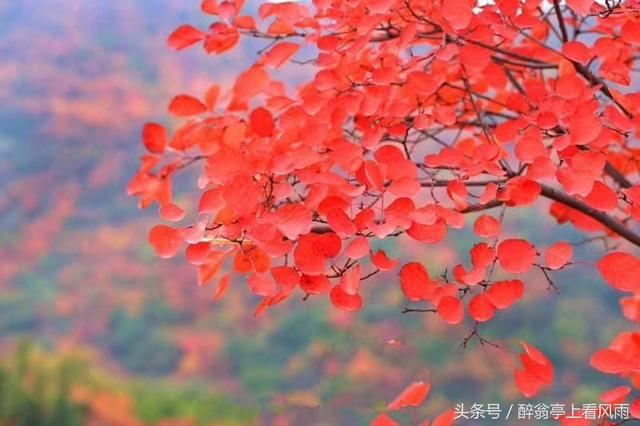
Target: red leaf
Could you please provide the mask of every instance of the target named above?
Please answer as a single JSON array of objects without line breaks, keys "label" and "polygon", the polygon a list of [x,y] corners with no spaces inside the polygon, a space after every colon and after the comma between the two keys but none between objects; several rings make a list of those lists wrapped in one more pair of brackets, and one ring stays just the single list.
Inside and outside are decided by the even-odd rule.
[{"label": "red leaf", "polygon": [[256,246],[244,248],[244,251],[240,250],[237,251],[234,261],[234,267],[237,273],[242,273],[261,272],[265,272],[271,268],[271,258],[261,249]]},{"label": "red leaf", "polygon": [[232,105],[234,109],[244,109],[244,104],[254,96],[264,90],[269,85],[270,79],[269,73],[265,71],[263,66],[254,66],[238,76],[234,85],[233,88],[234,97],[232,101]]},{"label": "red leaf", "polygon": [[256,186],[252,177],[247,174],[237,174],[225,182],[222,193],[224,200],[231,209],[238,214],[242,215],[251,213],[255,210],[259,203],[262,195],[260,189]]},{"label": "red leaf", "polygon": [[488,215],[481,215],[476,221],[474,225],[474,232],[479,236],[485,238],[493,238],[497,237],[500,233],[501,227],[500,222],[492,216]]},{"label": "red leaf", "polygon": [[416,262],[412,262],[404,265],[400,271],[400,276],[401,288],[406,297],[411,301],[416,301],[427,300],[433,293],[434,289],[427,271],[425,267],[420,263]]},{"label": "red leaf", "polygon": [[571,41],[573,42],[568,42],[563,45],[562,50],[563,54],[571,60],[584,64],[588,63],[592,56],[589,48],[584,43],[577,41]]},{"label": "red leaf", "polygon": [[345,212],[338,208],[333,208],[328,212],[327,217],[327,221],[330,227],[337,233],[343,236],[349,237],[353,235],[357,232],[357,228],[353,221],[347,216]]},{"label": "red leaf", "polygon": [[[309,275],[303,275],[300,281],[300,286],[306,293],[311,294],[323,294],[331,290],[331,282],[326,276],[322,275],[313,276]],[[346,295],[347,294],[341,291],[342,294]]]},{"label": "red leaf", "polygon": [[389,410],[397,410],[408,407],[417,407],[421,405],[427,397],[431,388],[430,384],[419,381],[413,383],[406,388],[391,402],[387,405]]},{"label": "red leaf", "polygon": [[383,412],[379,415],[371,422],[370,426],[399,426],[399,423],[392,419],[388,414]]},{"label": "red leaf", "polygon": [[554,370],[553,365],[549,359],[538,349],[527,343],[521,343],[526,352],[520,356],[523,367],[523,370],[516,370],[514,371],[516,385],[525,397],[530,398],[538,394],[544,388],[552,384],[554,377]]},{"label": "red leaf", "polygon": [[627,297],[620,300],[620,304],[622,308],[623,314],[628,320],[640,324],[640,296],[636,296],[634,297]]},{"label": "red leaf", "polygon": [[323,234],[311,234],[310,236],[315,252],[328,259],[336,257],[340,252],[342,245],[342,240],[336,234],[331,232],[328,232]]},{"label": "red leaf", "polygon": [[264,56],[264,63],[268,66],[272,68],[278,68],[286,63],[297,53],[301,46],[299,44],[290,42],[280,42],[268,51]]},{"label": "red leaf", "polygon": [[603,393],[600,398],[603,402],[609,404],[620,404],[624,402],[629,394],[631,393],[632,389],[627,386],[623,386],[614,388]]},{"label": "red leaf", "polygon": [[522,282],[518,280],[512,280],[510,281],[504,281],[494,282],[486,292],[486,295],[494,306],[499,309],[507,309],[520,299],[523,297],[524,286]]},{"label": "red leaf", "polygon": [[155,250],[158,256],[162,258],[170,258],[176,255],[182,245],[183,241],[179,231],[166,225],[156,225],[149,231],[148,240]]},{"label": "red leaf", "polygon": [[260,107],[253,110],[250,115],[249,119],[251,127],[256,133],[259,137],[268,137],[273,135],[275,126],[272,114],[266,109],[262,107]]},{"label": "red leaf", "polygon": [[388,271],[392,270],[396,268],[400,262],[399,260],[389,258],[383,250],[380,250],[374,254],[371,252],[371,261],[376,267],[382,271]]},{"label": "red leaf", "polygon": [[636,419],[640,419],[640,398],[637,398],[631,403],[630,408],[630,413],[632,417]]},{"label": "red leaf", "polygon": [[524,273],[529,271],[535,261],[536,253],[534,246],[525,240],[517,239],[509,239],[503,241],[498,245],[497,254],[500,264],[506,271],[513,273]]},{"label": "red leaf", "polygon": [[301,238],[295,248],[293,252],[295,264],[303,274],[315,275],[319,275],[324,273],[326,266],[326,261],[324,256],[319,256],[314,248],[314,240],[309,237],[305,238]]},{"label": "red leaf", "polygon": [[156,123],[148,123],[144,125],[143,130],[142,137],[144,146],[149,152],[161,154],[165,151],[166,146],[168,142],[168,133],[166,129],[162,126]]},{"label": "red leaf", "polygon": [[343,291],[347,294],[352,296],[357,294],[359,290],[361,274],[361,269],[360,265],[358,265],[350,270],[344,273],[340,280],[339,285]]},{"label": "red leaf", "polygon": [[271,269],[271,273],[277,283],[284,288],[290,290],[294,288],[300,282],[300,277],[298,273],[293,268],[285,266],[280,266],[278,267],[274,267]]},{"label": "red leaf", "polygon": [[160,206],[160,215],[163,219],[174,222],[179,222],[184,218],[185,214],[184,210],[175,204],[173,203],[168,203]]},{"label": "red leaf", "polygon": [[219,8],[217,2],[217,0],[203,0],[201,4],[201,10],[205,13],[213,15],[217,15],[219,12]]},{"label": "red leaf", "polygon": [[578,14],[584,16],[589,13],[594,2],[594,0],[567,0],[567,4]]},{"label": "red leaf", "polygon": [[297,239],[299,235],[308,233],[312,229],[313,213],[302,204],[286,204],[277,210],[275,223],[279,230],[288,238],[292,240]]},{"label": "red leaf", "polygon": [[441,414],[436,418],[433,421],[431,426],[452,426],[454,423],[456,418],[456,414],[455,410],[450,410]]},{"label": "red leaf", "polygon": [[179,95],[173,98],[169,106],[169,112],[175,116],[180,117],[186,117],[201,114],[207,111],[207,106],[197,99],[189,95],[183,95]]},{"label": "red leaf", "polygon": [[449,197],[455,204],[457,209],[462,210],[468,206],[466,199],[468,196],[468,192],[466,186],[462,181],[458,180],[452,180],[447,186],[447,193]]},{"label": "red leaf", "polygon": [[363,237],[359,237],[354,239],[345,250],[345,255],[352,259],[359,259],[365,256],[369,253],[370,246],[368,238]]},{"label": "red leaf", "polygon": [[248,283],[250,287],[252,293],[261,296],[271,296],[277,293],[278,287],[274,280],[269,276],[264,273],[258,273],[251,275],[248,279]]},{"label": "red leaf", "polygon": [[462,302],[458,298],[451,296],[443,296],[440,300],[437,306],[437,311],[439,316],[445,321],[450,324],[454,325],[460,323],[464,318],[464,308]]},{"label": "red leaf", "polygon": [[330,298],[333,305],[337,308],[346,311],[356,311],[362,308],[363,304],[363,300],[359,294],[355,294],[351,295],[347,293],[343,290],[341,285],[337,285],[331,290],[330,294]]},{"label": "red leaf", "polygon": [[446,237],[447,231],[447,227],[445,222],[442,218],[438,218],[434,224],[430,225],[426,225],[415,222],[413,222],[411,226],[407,231],[407,235],[416,240],[428,244],[435,244],[441,241]]},{"label": "red leaf", "polygon": [[595,208],[606,212],[614,210],[618,207],[618,198],[616,192],[608,186],[601,182],[595,180],[592,190],[585,198],[586,203]]},{"label": "red leaf", "polygon": [[626,360],[619,352],[609,349],[602,349],[593,355],[590,360],[590,365],[595,369],[604,373],[611,374],[618,374],[627,372],[629,370],[629,366]]},{"label": "red leaf", "polygon": [[217,84],[212,84],[205,94],[204,100],[207,107],[209,111],[213,111],[217,104],[219,98],[220,92],[220,86]]},{"label": "red leaf", "polygon": [[565,242],[558,242],[547,249],[545,253],[545,261],[547,267],[553,270],[557,270],[565,266],[571,259],[573,255],[573,249],[571,245]]},{"label": "red leaf", "polygon": [[597,265],[600,272],[606,282],[613,287],[621,291],[630,292],[636,292],[640,291],[640,259],[627,253],[619,252],[615,252],[605,256],[599,261]]},{"label": "red leaf", "polygon": [[189,263],[195,265],[201,265],[205,263],[207,259],[207,256],[211,248],[211,244],[208,242],[201,242],[194,244],[190,244],[187,248],[185,252],[186,258]]},{"label": "red leaf", "polygon": [[190,25],[182,25],[175,30],[168,38],[168,44],[171,49],[178,51],[184,49],[193,45],[201,41],[206,37],[205,33]]},{"label": "red leaf", "polygon": [[486,294],[482,293],[472,298],[469,304],[469,313],[472,318],[477,321],[482,322],[486,322],[491,320],[495,314],[496,308],[492,303],[490,299]]},{"label": "red leaf", "polygon": [[387,13],[392,6],[395,0],[371,0],[366,3],[371,13],[380,14]]},{"label": "red leaf", "polygon": [[453,0],[444,0],[440,9],[443,16],[452,27],[457,30],[465,29],[469,24],[473,16],[472,6],[469,1]]},{"label": "red leaf", "polygon": [[220,300],[226,293],[231,278],[230,274],[225,274],[220,280],[216,291],[212,296],[211,300],[214,301]]}]

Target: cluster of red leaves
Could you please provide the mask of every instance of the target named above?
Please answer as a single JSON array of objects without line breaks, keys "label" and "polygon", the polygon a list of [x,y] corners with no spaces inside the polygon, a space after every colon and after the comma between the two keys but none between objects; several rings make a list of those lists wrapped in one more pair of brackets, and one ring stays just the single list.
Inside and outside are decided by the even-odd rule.
[{"label": "cluster of red leaves", "polygon": [[[640,388],[640,333],[634,332],[626,332],[618,335],[613,341],[608,348],[600,350],[592,356],[590,362],[591,366],[597,370],[607,374],[619,375],[620,377],[629,379],[633,387]],[[613,401],[620,403],[628,402],[628,398],[632,397],[632,388],[626,386],[610,390],[602,396],[602,400],[606,403]],[[640,397],[636,396],[631,402],[631,415],[640,420]]]},{"label": "cluster of red leaves", "polygon": [[[489,271],[497,261],[505,271],[516,274],[524,274],[532,268],[536,260],[537,254],[535,248],[525,240],[515,239],[507,239],[500,242],[495,249],[485,243],[478,243],[470,250],[472,269],[468,272],[463,265],[456,265],[453,271],[457,282],[463,284],[463,295],[472,294],[477,288],[479,292],[470,298],[467,308],[472,319],[478,322],[486,322],[492,320],[498,310],[506,310],[523,297],[525,284],[520,280],[487,281],[487,277]],[[462,297],[459,297],[460,287],[446,280],[431,280],[425,267],[416,261],[404,265],[400,271],[401,288],[408,300],[416,302],[425,301],[433,304],[441,318],[451,324],[458,324],[464,320],[464,307]],[[566,243],[558,243],[546,249],[544,266],[538,266],[547,270],[556,270],[565,266],[572,257],[572,247]]]},{"label": "cluster of red leaves", "polygon": [[[603,239],[618,238],[640,247],[640,235],[632,227],[640,218],[640,186],[629,181],[638,171],[638,150],[631,141],[640,134],[639,94],[631,91],[633,65],[640,46],[638,1],[602,5],[590,0],[575,0],[550,8],[539,0],[502,0],[494,2],[439,0],[313,1],[313,6],[293,2],[261,4],[257,17],[242,15],[243,1],[204,0],[201,8],[215,20],[206,32],[184,24],[169,37],[169,45],[177,51],[200,43],[208,53],[222,54],[237,45],[243,36],[270,40],[252,67],[240,73],[229,91],[215,84],[200,98],[182,93],[171,101],[168,112],[187,121],[172,134],[159,124],[147,124],[142,137],[148,152],[128,189],[146,208],[157,201],[162,219],[174,222],[185,220],[185,212],[172,202],[172,176],[194,163],[205,164],[196,184],[202,191],[198,207],[189,211],[193,223],[180,226],[156,225],[148,236],[160,257],[172,257],[185,247],[187,261],[199,267],[199,284],[206,285],[226,268],[213,299],[221,298],[233,275],[245,276],[251,292],[263,298],[255,314],[289,298],[297,289],[309,295],[326,295],[338,309],[353,311],[363,307],[361,283],[379,272],[393,271],[400,264],[371,243],[389,237],[408,238],[431,246],[444,240],[450,230],[465,227],[467,214],[499,208],[500,215],[482,214],[472,227],[480,240],[470,251],[471,268],[456,264],[451,278],[432,279],[423,264],[411,262],[400,268],[400,286],[409,301],[433,304],[432,310],[450,324],[462,323],[466,308],[476,324],[492,320],[498,310],[508,309],[524,296],[525,284],[517,278],[497,281],[491,277],[497,264],[507,274],[524,274],[536,267],[551,284],[550,273],[568,265],[574,253],[570,244],[561,241],[542,251],[523,238],[503,238],[501,221],[506,209],[530,206],[543,198],[551,200],[550,214],[561,224],[568,222]],[[613,252],[597,263],[604,280],[617,289],[637,295],[623,300],[625,314],[637,321],[640,260],[629,253]],[[552,381],[553,371],[547,359],[530,345],[525,345],[524,368],[515,375],[524,395],[533,395]],[[294,94],[270,72],[291,63],[299,53],[312,56],[313,72]]]}]

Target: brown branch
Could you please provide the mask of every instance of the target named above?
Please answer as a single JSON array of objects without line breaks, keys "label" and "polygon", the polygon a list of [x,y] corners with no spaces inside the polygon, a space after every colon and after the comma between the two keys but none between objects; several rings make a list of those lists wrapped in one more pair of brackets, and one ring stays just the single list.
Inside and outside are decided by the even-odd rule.
[{"label": "brown branch", "polygon": [[410,313],[435,313],[438,311],[435,309],[431,309],[413,308],[409,308],[405,307],[402,311],[403,314]]},{"label": "brown branch", "polygon": [[562,12],[560,8],[559,0],[553,0],[553,4],[559,25],[562,36],[562,41],[566,43],[569,39],[564,19]]},{"label": "brown branch", "polygon": [[634,185],[627,179],[625,175],[614,167],[611,163],[607,162],[605,166],[605,172],[615,181],[623,188],[629,188]]},{"label": "brown branch", "polygon": [[567,194],[545,184],[540,184],[542,190],[540,194],[545,197],[561,203],[578,211],[592,218],[610,230],[636,246],[640,247],[640,235],[629,228],[617,219],[607,214],[588,205],[582,201],[572,197]]}]

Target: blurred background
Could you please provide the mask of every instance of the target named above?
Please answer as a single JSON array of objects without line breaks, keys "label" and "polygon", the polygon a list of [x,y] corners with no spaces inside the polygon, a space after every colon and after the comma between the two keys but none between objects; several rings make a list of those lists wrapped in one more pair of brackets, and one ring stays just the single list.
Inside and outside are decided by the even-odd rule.
[{"label": "blurred background", "polygon": [[[252,313],[259,300],[249,295],[243,282],[234,283],[223,302],[210,302],[214,289],[197,287],[194,270],[179,259],[165,262],[155,257],[145,238],[156,217],[155,208],[142,212],[124,191],[135,170],[142,151],[139,139],[143,122],[152,120],[167,124],[166,104],[176,93],[202,94],[211,83],[229,84],[233,74],[249,64],[261,45],[246,43],[222,58],[208,57],[198,48],[177,54],[166,49],[165,39],[180,23],[207,24],[196,0],[0,0],[0,425],[365,425],[410,382],[421,379],[433,383],[432,395],[423,407],[393,416],[408,425],[451,408],[456,402],[523,402],[512,381],[518,338],[540,347],[555,363],[558,383],[538,400],[549,402],[593,402],[612,383],[588,367],[589,356],[625,327],[618,306],[618,295],[601,281],[590,261],[604,251],[597,243],[578,246],[576,257],[586,262],[553,276],[561,294],[550,288],[538,270],[525,278],[527,298],[482,329],[483,336],[501,344],[502,350],[473,343],[465,349],[459,346],[472,326],[447,327],[437,318],[422,314],[402,314],[403,302],[396,275],[380,275],[365,288],[366,307],[356,315],[335,312],[323,297],[302,302],[302,293],[256,320]],[[467,231],[452,232],[446,243],[425,248],[402,240],[384,242],[384,249],[397,258],[424,261],[435,275],[459,261],[465,262],[476,237]],[[560,240],[579,241],[582,236],[565,227],[539,221],[540,210],[522,209],[506,213],[506,230],[511,235],[525,235],[540,246]],[[178,197],[188,201],[194,196],[178,186]],[[187,176],[183,188],[195,188],[192,176]]]}]

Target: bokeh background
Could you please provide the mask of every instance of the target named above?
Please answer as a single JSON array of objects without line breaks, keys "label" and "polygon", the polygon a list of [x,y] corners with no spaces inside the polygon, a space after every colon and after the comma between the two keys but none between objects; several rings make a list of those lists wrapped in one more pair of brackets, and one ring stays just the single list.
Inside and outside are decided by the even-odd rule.
[{"label": "bokeh background", "polygon": [[[483,329],[483,336],[500,343],[502,350],[473,343],[465,349],[458,346],[470,331],[470,323],[452,328],[427,314],[401,314],[404,304],[395,275],[380,275],[365,288],[366,307],[356,315],[338,313],[324,300],[295,297],[256,320],[252,312],[258,301],[249,295],[243,282],[235,282],[223,302],[210,302],[214,289],[197,287],[194,270],[179,259],[164,262],[155,257],[145,238],[156,218],[155,209],[142,212],[124,190],[142,152],[139,140],[142,123],[153,119],[170,126],[165,105],[176,93],[202,94],[211,83],[229,84],[235,72],[248,65],[261,45],[249,41],[222,58],[207,57],[199,48],[177,54],[166,49],[166,36],[181,23],[207,24],[196,0],[0,0],[0,425],[350,425],[367,424],[407,385],[416,379],[432,382],[433,391],[424,407],[394,416],[409,425],[463,402],[523,403],[512,381],[518,338],[538,346],[554,361],[558,378],[555,386],[536,400],[550,402],[593,402],[612,383],[588,367],[589,355],[624,328],[616,294],[597,275],[591,261],[606,249],[595,243],[576,247],[580,264],[554,276],[560,295],[536,271],[526,277],[527,298]],[[383,242],[386,251],[405,260],[419,259],[436,272],[466,258],[475,236],[463,231],[451,234],[446,243],[426,248],[402,240]],[[562,239],[577,242],[582,237],[570,229],[541,220],[548,206],[507,212],[506,233],[527,236],[539,246]],[[188,204],[194,176],[186,176],[177,193]],[[304,77],[308,69],[289,71],[290,82]]]}]

